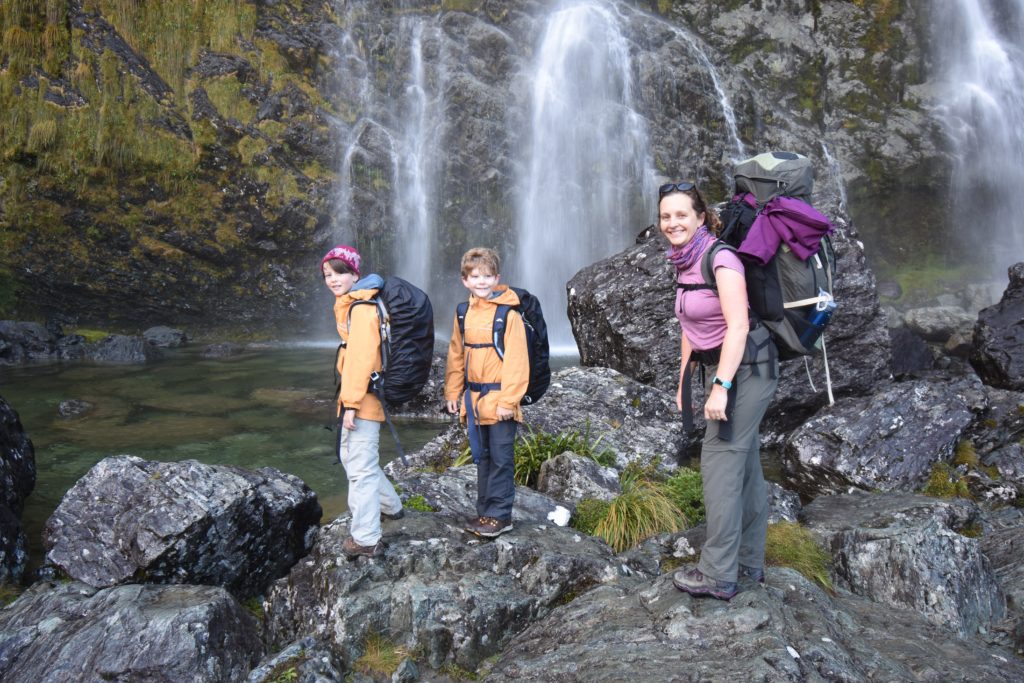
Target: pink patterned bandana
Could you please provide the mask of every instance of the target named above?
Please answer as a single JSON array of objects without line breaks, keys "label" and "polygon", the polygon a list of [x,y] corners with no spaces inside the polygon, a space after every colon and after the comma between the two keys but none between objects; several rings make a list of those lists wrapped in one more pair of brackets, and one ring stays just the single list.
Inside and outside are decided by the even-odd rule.
[{"label": "pink patterned bandana", "polygon": [[714,239],[713,235],[709,232],[706,226],[702,224],[688,243],[679,248],[671,247],[667,252],[666,256],[668,261],[674,265],[678,271],[686,270],[702,255],[707,244]]},{"label": "pink patterned bandana", "polygon": [[342,261],[358,276],[360,273],[360,267],[361,257],[357,250],[352,247],[345,245],[339,245],[331,249],[321,260],[320,267],[321,273],[324,264],[331,260],[337,259]]}]

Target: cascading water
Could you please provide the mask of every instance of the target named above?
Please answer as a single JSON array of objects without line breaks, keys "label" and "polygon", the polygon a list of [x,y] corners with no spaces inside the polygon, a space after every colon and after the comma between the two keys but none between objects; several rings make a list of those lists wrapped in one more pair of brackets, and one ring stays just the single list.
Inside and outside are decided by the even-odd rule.
[{"label": "cascading water", "polygon": [[825,141],[821,141],[821,146],[824,157],[830,173],[835,183],[840,202],[839,206],[840,210],[844,213],[848,211],[847,195],[845,185],[843,181],[841,164],[837,158],[833,157]]},{"label": "cascading water", "polygon": [[530,75],[530,118],[521,194],[518,209],[518,250],[513,281],[540,294],[546,308],[551,341],[556,350],[576,352],[566,315],[565,285],[579,269],[624,248],[637,227],[648,222],[653,211],[644,203],[651,195],[653,182],[645,122],[633,107],[633,84],[628,46],[614,13],[603,3],[587,2],[561,7],[549,17]]},{"label": "cascading water", "polygon": [[941,115],[954,147],[955,161],[951,191],[952,220],[955,226],[949,233],[969,241],[954,247],[967,246],[980,257],[978,261],[991,263],[998,277],[1005,277],[1007,266],[1024,258],[1024,194],[1021,190],[1024,185],[1024,0],[992,2],[973,0],[956,0],[936,7],[935,58],[945,82]]}]

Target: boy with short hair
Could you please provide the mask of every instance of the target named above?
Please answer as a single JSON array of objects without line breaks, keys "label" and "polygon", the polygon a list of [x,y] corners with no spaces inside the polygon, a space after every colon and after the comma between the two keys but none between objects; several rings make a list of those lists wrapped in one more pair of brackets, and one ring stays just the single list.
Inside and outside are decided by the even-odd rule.
[{"label": "boy with short hair", "polygon": [[496,252],[487,248],[473,248],[463,255],[461,265],[461,280],[471,294],[464,320],[465,340],[456,314],[447,359],[445,394],[448,412],[455,413],[458,409],[467,428],[473,458],[477,465],[477,518],[467,525],[466,530],[482,537],[493,538],[512,529],[512,510],[515,492],[514,475],[514,445],[518,422],[522,421],[520,402],[527,390],[529,382],[529,359],[525,327],[521,316],[515,311],[509,310],[505,327],[504,360],[498,355],[492,335],[494,318],[499,305],[517,306],[520,302],[517,294],[506,285],[500,285],[500,258]]},{"label": "boy with short hair", "polygon": [[381,340],[377,309],[374,305],[352,305],[359,301],[370,300],[384,284],[380,275],[371,274],[360,279],[360,254],[348,245],[339,245],[329,251],[320,262],[325,284],[336,297],[334,308],[337,330],[343,342],[338,353],[337,368],[341,381],[338,403],[339,431],[338,454],[348,477],[348,503],[351,514],[350,535],[343,543],[342,550],[348,559],[383,556],[386,546],[382,540],[381,519],[400,519],[404,514],[401,500],[379,465],[379,440],[380,424],[386,418],[381,403],[369,388],[371,373],[381,370]]}]

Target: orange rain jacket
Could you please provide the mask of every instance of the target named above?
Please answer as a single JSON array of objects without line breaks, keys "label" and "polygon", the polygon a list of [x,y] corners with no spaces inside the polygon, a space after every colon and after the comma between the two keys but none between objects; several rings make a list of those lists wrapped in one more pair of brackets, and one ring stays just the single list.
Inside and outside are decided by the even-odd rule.
[{"label": "orange rain jacket", "polygon": [[[445,400],[457,401],[463,398],[465,388],[468,357],[468,380],[474,383],[501,383],[501,390],[493,390],[481,398],[478,392],[470,392],[478,424],[485,425],[498,423],[497,410],[498,405],[515,411],[514,420],[522,422],[520,403],[529,385],[529,360],[524,323],[518,312],[510,311],[506,324],[504,363],[494,347],[474,348],[464,346],[456,314],[447,359],[445,386]],[[494,290],[501,293],[496,297],[484,300],[471,295],[465,319],[465,344],[489,344],[493,342],[492,325],[498,304],[519,305],[518,296],[505,285],[500,285]],[[465,423],[466,408],[464,400],[459,413]]]},{"label": "orange rain jacket", "polygon": [[377,294],[378,289],[361,289],[351,291],[335,300],[334,310],[338,334],[346,342],[346,346],[340,350],[336,366],[341,378],[338,412],[340,417],[341,407],[355,410],[358,418],[380,422],[384,421],[384,411],[379,399],[368,390],[371,372],[381,370],[381,342],[378,313],[375,305],[358,305],[352,312],[352,303],[357,300],[368,300]]}]

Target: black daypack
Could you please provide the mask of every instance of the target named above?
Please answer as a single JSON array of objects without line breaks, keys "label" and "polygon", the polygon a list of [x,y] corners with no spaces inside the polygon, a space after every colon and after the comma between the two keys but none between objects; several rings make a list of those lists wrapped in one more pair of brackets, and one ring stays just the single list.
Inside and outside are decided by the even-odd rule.
[{"label": "black daypack", "polygon": [[[806,261],[802,261],[783,243],[770,261],[763,265],[757,260],[738,254],[743,259],[750,308],[769,330],[783,360],[820,353],[822,349],[821,335],[836,306],[832,300],[836,262],[831,242],[826,234],[821,240],[818,250]],[[808,203],[813,186],[813,168],[808,157],[790,152],[769,152],[741,162],[735,168],[736,195],[721,212],[723,227],[719,239],[735,251],[743,244],[754,222],[767,203],[778,197],[790,197]],[[714,288],[711,260],[718,248],[707,250],[702,268],[705,279]],[[758,207],[752,207],[743,197],[748,193],[754,196]]]},{"label": "black daypack", "polygon": [[[509,287],[518,297],[520,302],[518,306],[498,305],[494,317],[492,329],[492,343],[499,357],[504,360],[504,339],[508,310],[514,310],[522,316],[526,333],[530,372],[528,388],[520,403],[526,405],[535,403],[544,395],[550,384],[551,375],[549,361],[550,356],[547,329],[539,299],[523,288]],[[465,339],[465,319],[468,309],[468,302],[461,302],[457,307],[456,313],[461,336]]]},{"label": "black daypack", "polygon": [[[399,277],[387,277],[375,297],[368,300],[357,300],[352,303],[352,309],[358,305],[371,304],[376,305],[380,329],[382,370],[371,376],[370,390],[378,397],[385,406],[396,407],[416,396],[422,389],[429,376],[433,356],[434,334],[432,306],[426,292]],[[352,314],[350,307],[349,320]]]}]

